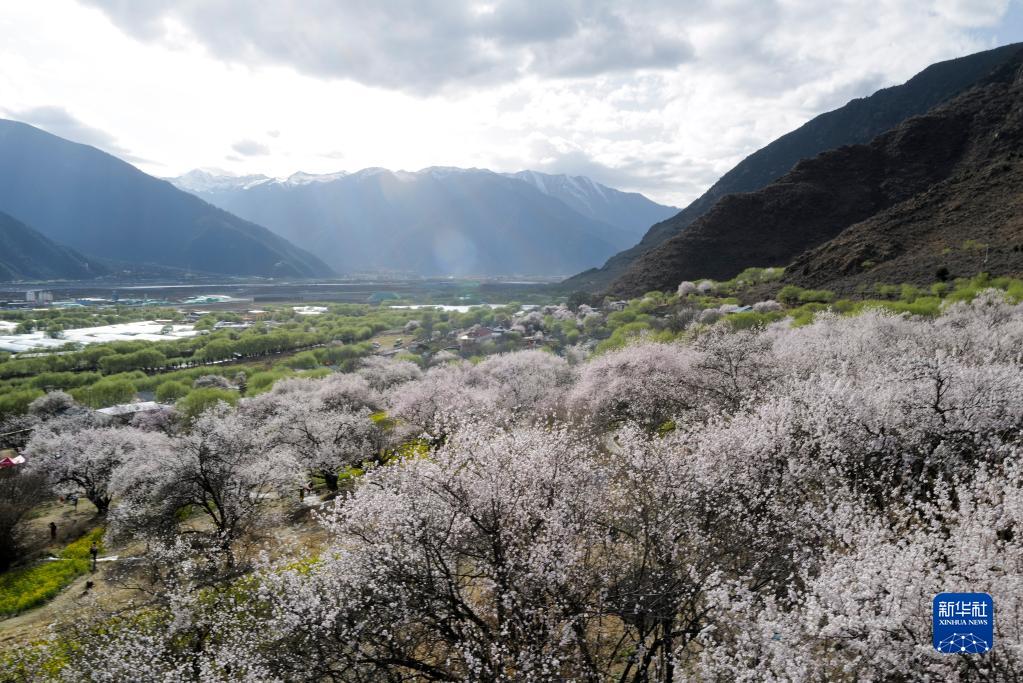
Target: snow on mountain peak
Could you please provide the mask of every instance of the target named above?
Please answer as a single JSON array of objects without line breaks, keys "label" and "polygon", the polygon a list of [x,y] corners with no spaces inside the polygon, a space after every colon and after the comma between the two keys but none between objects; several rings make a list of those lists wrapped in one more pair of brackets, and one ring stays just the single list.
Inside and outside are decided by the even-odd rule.
[{"label": "snow on mountain peak", "polygon": [[613,193],[619,192],[598,183],[586,176],[572,176],[564,174],[550,174],[529,170],[503,174],[508,177],[515,178],[531,184],[544,194],[563,197],[567,194],[573,196],[583,205],[592,205],[594,200],[609,201]]},{"label": "snow on mountain peak", "polygon": [[307,185],[313,183],[324,183],[331,182],[346,177],[348,173],[343,171],[321,174],[313,174],[299,171],[292,174],[285,179],[280,179],[277,181],[287,185]]},{"label": "snow on mountain peak", "polygon": [[227,191],[237,189],[247,189],[256,185],[270,181],[269,177],[261,174],[245,175],[237,175],[215,168],[197,168],[175,178],[167,178],[171,183],[180,189],[191,192],[203,193]]}]

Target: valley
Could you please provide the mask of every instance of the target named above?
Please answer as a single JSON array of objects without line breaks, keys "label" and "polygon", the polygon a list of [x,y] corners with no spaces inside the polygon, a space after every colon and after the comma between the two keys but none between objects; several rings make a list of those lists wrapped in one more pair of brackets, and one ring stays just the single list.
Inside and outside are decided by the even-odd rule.
[{"label": "valley", "polygon": [[[0,21],[8,98],[0,108],[0,682],[499,683],[746,681],[1018,681],[1023,667],[1023,46],[1018,2],[742,5],[647,3],[318,3],[60,1],[11,5]],[[956,609],[964,632],[942,632]]]}]

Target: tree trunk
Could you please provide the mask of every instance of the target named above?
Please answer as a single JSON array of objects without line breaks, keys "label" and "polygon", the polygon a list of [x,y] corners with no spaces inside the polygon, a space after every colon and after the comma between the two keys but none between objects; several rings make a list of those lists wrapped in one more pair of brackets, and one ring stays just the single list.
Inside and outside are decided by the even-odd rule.
[{"label": "tree trunk", "polygon": [[111,500],[110,497],[96,496],[90,496],[89,499],[97,509],[97,514],[100,516],[104,516],[107,514]]},{"label": "tree trunk", "polygon": [[674,643],[672,634],[674,629],[674,620],[667,619],[662,622],[663,638],[662,650],[664,666],[662,679],[665,683],[669,683],[674,680]]}]

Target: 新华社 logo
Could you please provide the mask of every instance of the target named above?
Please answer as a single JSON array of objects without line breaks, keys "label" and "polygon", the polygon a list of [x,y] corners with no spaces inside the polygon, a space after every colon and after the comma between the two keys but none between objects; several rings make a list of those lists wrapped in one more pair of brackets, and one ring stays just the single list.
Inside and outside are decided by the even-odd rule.
[{"label": "\u65b0\u534e\u793e logo", "polygon": [[986,593],[940,593],[933,598],[933,645],[937,651],[946,654],[983,654],[992,649],[994,636],[994,606],[992,597]]}]

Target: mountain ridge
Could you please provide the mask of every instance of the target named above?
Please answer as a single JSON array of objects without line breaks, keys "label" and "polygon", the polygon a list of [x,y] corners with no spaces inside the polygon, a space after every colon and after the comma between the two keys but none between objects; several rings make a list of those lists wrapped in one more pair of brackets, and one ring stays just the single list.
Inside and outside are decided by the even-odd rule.
[{"label": "mountain ridge", "polygon": [[568,290],[605,291],[637,259],[682,231],[713,208],[720,199],[729,194],[759,190],[785,174],[799,161],[846,144],[862,144],[913,116],[919,115],[965,91],[1013,56],[1023,43],[1016,43],[930,65],[903,84],[882,89],[867,97],[855,99],[837,109],[821,114],[751,154],[725,174],[700,197],[671,218],[652,225],[639,243],[611,257],[603,266],[585,271],[565,280],[561,288]]},{"label": "mountain ridge", "polygon": [[333,273],[322,261],[259,225],[245,221],[91,146],[74,143],[21,122],[0,119],[0,207],[55,241],[84,253],[130,263],[145,263],[230,275],[253,276],[317,277]]},{"label": "mountain ridge", "polygon": [[0,211],[0,281],[12,281],[66,279],[81,280],[94,278],[106,274],[107,268],[86,258],[73,249],[59,244],[7,213]]},{"label": "mountain ridge", "polygon": [[[634,241],[653,216],[672,215],[677,209],[659,205],[639,194],[622,192],[583,178],[530,172],[531,176],[497,173],[487,169],[434,166],[414,171],[393,171],[377,167],[322,175],[297,173],[282,179],[258,174],[227,178],[197,169],[169,181],[230,212],[263,224],[318,255],[340,272],[400,271],[425,275],[559,275],[599,261]],[[598,218],[605,213],[629,218],[618,226]],[[442,240],[449,240],[452,253],[444,254]]]},{"label": "mountain ridge", "polygon": [[[631,296],[655,289],[672,289],[682,280],[703,277],[727,279],[750,266],[787,266],[784,283],[851,292],[884,281],[928,285],[938,279],[975,274],[981,270],[1002,274],[1023,273],[1023,126],[1023,48],[973,88],[919,116],[911,118],[867,144],[843,146],[798,163],[788,174],[758,191],[726,195],[686,229],[638,258],[608,289],[617,296]],[[971,244],[984,244],[982,252]]]}]

